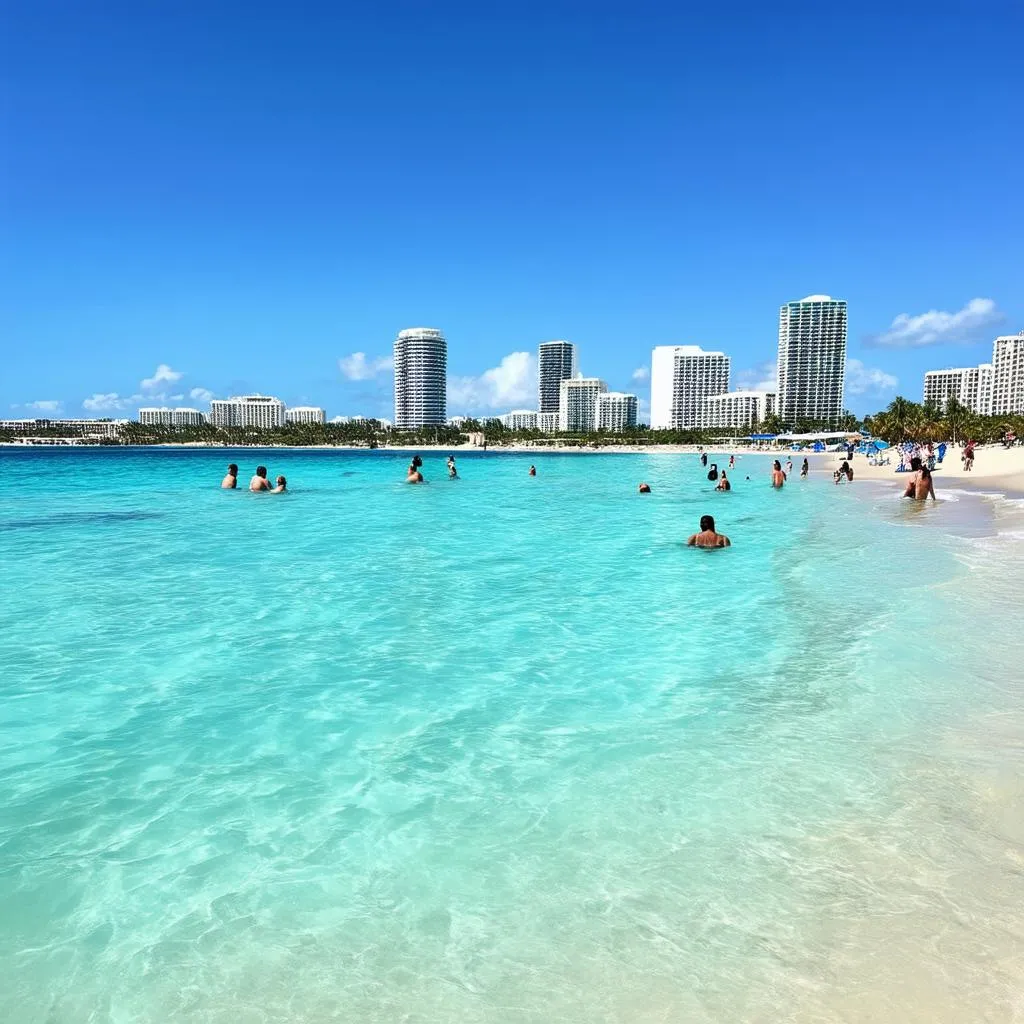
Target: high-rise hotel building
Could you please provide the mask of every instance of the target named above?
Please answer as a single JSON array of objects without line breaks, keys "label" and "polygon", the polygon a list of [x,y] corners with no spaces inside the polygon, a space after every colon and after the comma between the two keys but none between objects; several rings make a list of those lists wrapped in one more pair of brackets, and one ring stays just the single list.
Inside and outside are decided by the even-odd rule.
[{"label": "high-rise hotel building", "polygon": [[565,341],[552,341],[540,344],[538,352],[538,411],[542,413],[558,413],[560,408],[560,388],[562,381],[574,378],[578,372],[578,355],[576,345]]},{"label": "high-rise hotel building", "polygon": [[768,417],[774,414],[776,395],[771,392],[740,390],[712,396],[705,400],[701,426],[705,428],[749,428],[764,421]]},{"label": "high-rise hotel building", "polygon": [[695,429],[701,426],[705,399],[728,391],[730,375],[730,358],[721,352],[708,352],[697,346],[658,346],[653,349],[651,365],[651,429]]},{"label": "high-rise hotel building", "polygon": [[285,416],[287,423],[316,424],[321,424],[325,423],[325,410],[319,407],[299,406],[295,406],[286,408]]},{"label": "high-rise hotel building", "polygon": [[835,424],[842,413],[847,339],[847,303],[825,295],[811,295],[801,300],[784,304],[780,309],[778,355],[778,414],[788,426],[801,419]]},{"label": "high-rise hotel building", "polygon": [[413,429],[425,426],[444,426],[446,422],[447,347],[445,338],[441,331],[430,328],[413,328],[400,331],[394,343],[394,381],[395,427],[399,429]]},{"label": "high-rise hotel building", "polygon": [[597,429],[599,396],[608,392],[607,384],[599,378],[576,377],[570,380],[563,380],[560,385],[559,430],[566,432],[588,432]]},{"label": "high-rise hotel building", "polygon": [[991,415],[1024,414],[1024,330],[1016,335],[999,336],[995,339],[993,347],[992,372]]},{"label": "high-rise hotel building", "polygon": [[230,399],[211,399],[209,420],[212,425],[219,428],[234,427],[268,429],[284,426],[285,422],[285,403],[276,397],[257,395],[231,397]]},{"label": "high-rise hotel building", "polygon": [[993,368],[992,364],[987,363],[972,367],[943,369],[927,371],[924,376],[923,401],[944,410],[952,397],[973,412],[983,415],[988,415],[991,409]]},{"label": "high-rise hotel building", "polygon": [[637,426],[638,398],[635,394],[618,392],[605,392],[597,395],[596,424],[597,429],[618,433]]}]

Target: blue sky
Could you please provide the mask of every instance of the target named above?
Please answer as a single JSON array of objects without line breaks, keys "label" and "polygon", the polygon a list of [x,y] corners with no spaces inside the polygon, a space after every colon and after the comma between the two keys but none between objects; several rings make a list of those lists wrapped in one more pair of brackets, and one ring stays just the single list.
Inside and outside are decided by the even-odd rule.
[{"label": "blue sky", "polygon": [[761,381],[775,356],[778,305],[811,293],[827,293],[849,302],[850,407],[861,413],[884,405],[897,390],[919,400],[923,369],[983,361],[996,334],[1024,329],[1024,177],[1019,156],[1024,90],[1018,59],[1024,8],[1011,2],[829,5],[684,5],[664,3],[273,3],[14,0],[0,14],[3,155],[0,160],[0,417],[59,409],[68,415],[133,414],[138,405],[258,390],[339,413],[390,414],[391,382],[386,360],[397,329],[420,325],[441,327],[449,338],[450,414],[533,403],[532,358],[540,341],[565,337],[580,344],[582,370],[646,397],[646,384],[633,379],[655,344],[702,344],[733,356],[733,386]]}]

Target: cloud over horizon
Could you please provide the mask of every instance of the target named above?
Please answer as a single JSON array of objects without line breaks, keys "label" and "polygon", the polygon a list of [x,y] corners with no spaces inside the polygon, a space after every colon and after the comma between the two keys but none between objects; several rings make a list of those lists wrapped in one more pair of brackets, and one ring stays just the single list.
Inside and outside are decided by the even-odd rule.
[{"label": "cloud over horizon", "polygon": [[860,359],[848,358],[846,363],[845,376],[845,392],[849,395],[878,397],[895,392],[899,382],[897,377],[878,368],[867,367]]},{"label": "cloud over horizon", "polygon": [[893,320],[888,330],[876,335],[867,336],[864,343],[871,347],[914,348],[949,343],[971,343],[984,340],[985,329],[1000,323],[1005,319],[993,299],[977,297],[972,299],[956,312],[933,310],[915,315],[900,313]]},{"label": "cloud over horizon", "polygon": [[449,377],[447,384],[447,396],[449,412],[459,414],[480,411],[508,411],[514,408],[525,406],[535,407],[537,396],[537,361],[532,353],[523,351],[511,353],[503,357],[499,366],[488,369],[478,376]]},{"label": "cloud over horizon", "polygon": [[172,369],[168,364],[162,363],[158,366],[152,377],[143,379],[140,383],[140,387],[142,391],[152,391],[163,384],[174,383],[181,379],[183,373]]},{"label": "cloud over horizon", "polygon": [[382,373],[391,370],[393,366],[393,356],[382,356],[369,360],[364,352],[356,352],[338,359],[338,366],[343,376],[349,380],[356,381],[370,380]]}]

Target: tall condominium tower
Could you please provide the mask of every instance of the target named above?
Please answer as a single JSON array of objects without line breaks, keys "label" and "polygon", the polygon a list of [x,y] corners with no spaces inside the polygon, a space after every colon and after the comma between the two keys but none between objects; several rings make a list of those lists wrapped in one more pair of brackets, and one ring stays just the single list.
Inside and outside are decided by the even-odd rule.
[{"label": "tall condominium tower", "polygon": [[443,426],[446,422],[446,392],[447,348],[445,338],[439,330],[428,328],[415,328],[399,331],[394,344],[394,376],[395,428],[400,429],[411,429],[423,426]]},{"label": "tall condominium tower", "polygon": [[826,295],[811,295],[801,300],[780,306],[778,362],[778,409],[780,417],[788,425],[801,419],[836,423],[842,413],[847,339],[847,303],[843,300],[835,300]]},{"label": "tall condominium tower", "polygon": [[575,377],[578,371],[577,345],[564,341],[553,341],[540,344],[538,354],[538,412],[559,412],[560,386],[562,381]]},{"label": "tall condominium tower", "polygon": [[598,397],[608,391],[606,383],[598,378],[589,378],[577,377],[570,380],[563,380],[560,385],[559,430],[569,432],[589,432],[597,429],[598,415]]},{"label": "tall condominium tower", "polygon": [[1024,413],[1024,330],[1016,335],[1001,336],[995,339],[993,348],[992,371],[991,415],[1017,414]]},{"label": "tall condominium tower", "polygon": [[924,378],[923,399],[926,404],[932,404],[945,409],[950,399],[954,398],[973,412],[983,415],[988,415],[991,409],[993,364],[986,363],[971,367],[926,371]]},{"label": "tall condominium tower", "polygon": [[730,374],[730,358],[721,352],[706,352],[698,346],[658,346],[653,349],[651,367],[651,429],[695,429],[701,425],[705,399],[728,391]]}]

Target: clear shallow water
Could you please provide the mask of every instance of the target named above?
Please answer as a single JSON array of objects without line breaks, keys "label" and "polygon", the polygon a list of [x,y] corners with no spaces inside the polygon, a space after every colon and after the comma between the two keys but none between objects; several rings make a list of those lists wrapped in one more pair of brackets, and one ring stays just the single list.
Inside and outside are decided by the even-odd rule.
[{"label": "clear shallow water", "polygon": [[[901,506],[887,491],[808,480],[771,493],[761,460],[742,460],[731,495],[713,495],[694,456],[458,456],[463,480],[445,481],[442,454],[425,457],[426,488],[401,485],[408,454],[186,451],[5,451],[0,466],[9,485],[0,508],[0,654],[0,1019],[21,1022],[230,1022],[1009,1021],[1024,1012],[1024,753],[1021,510],[956,494],[932,509]],[[257,460],[288,476],[293,494],[260,497],[216,487],[232,457],[246,480]],[[736,546],[709,554],[680,546],[708,510]]]}]

